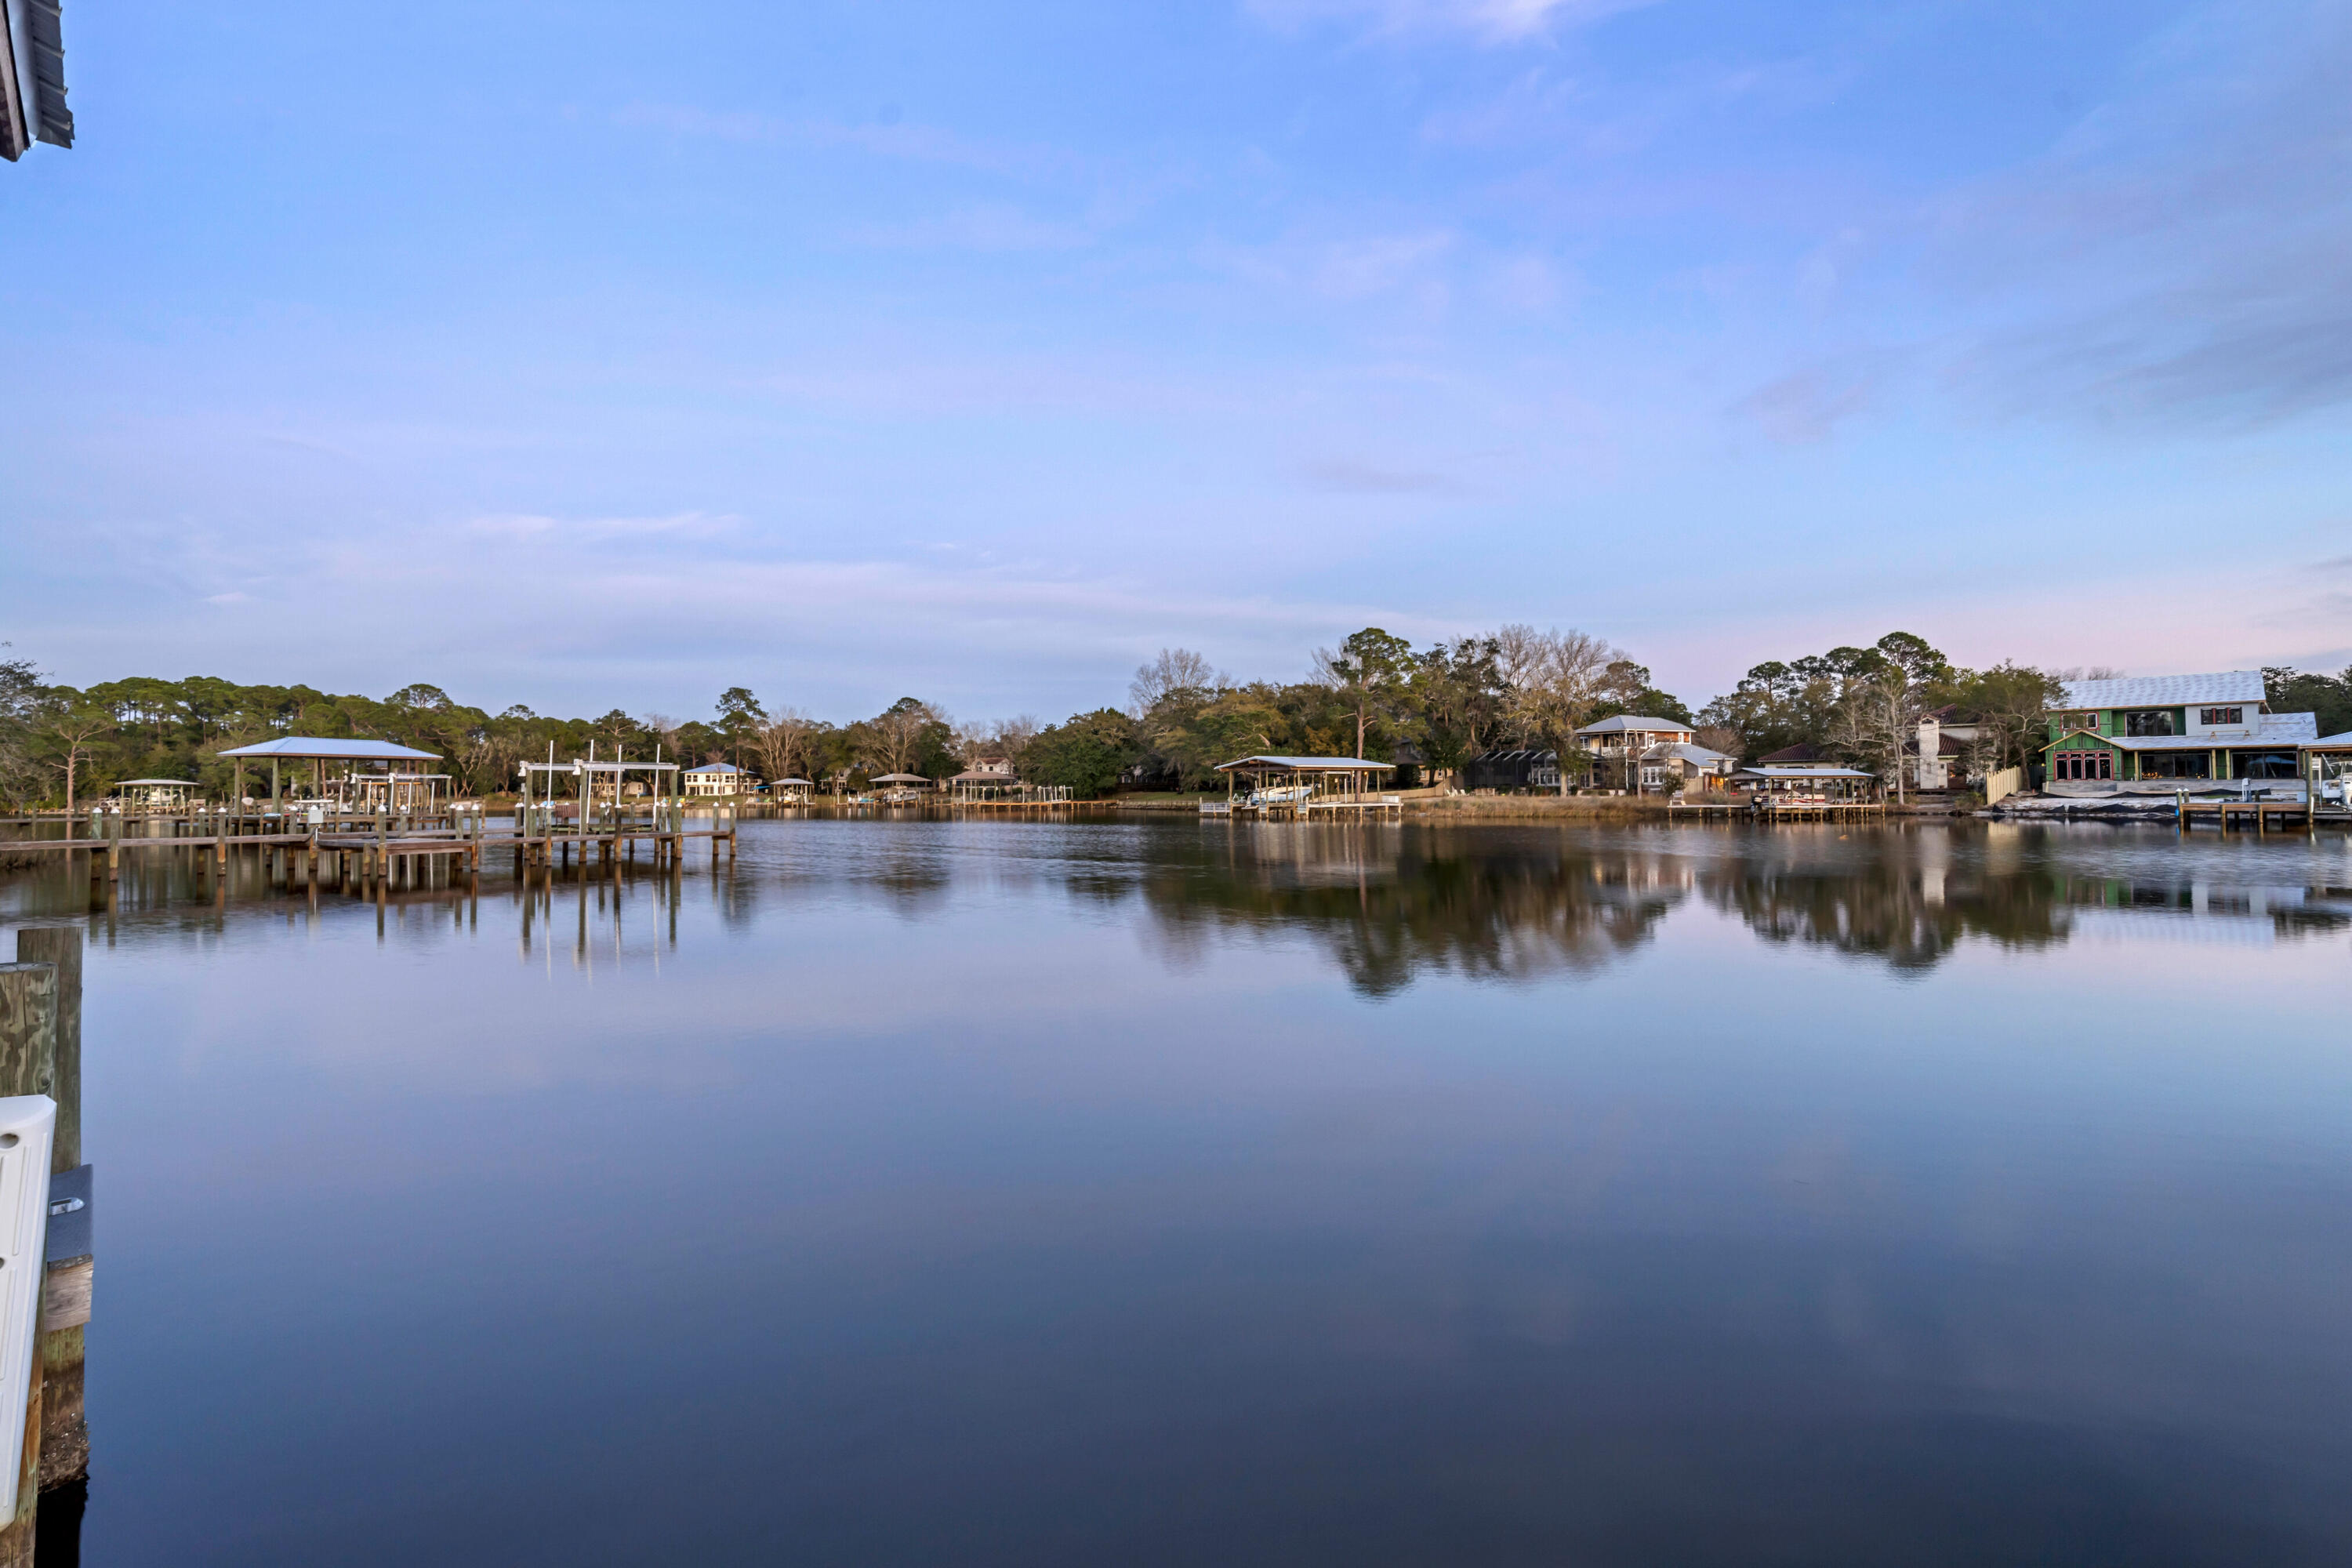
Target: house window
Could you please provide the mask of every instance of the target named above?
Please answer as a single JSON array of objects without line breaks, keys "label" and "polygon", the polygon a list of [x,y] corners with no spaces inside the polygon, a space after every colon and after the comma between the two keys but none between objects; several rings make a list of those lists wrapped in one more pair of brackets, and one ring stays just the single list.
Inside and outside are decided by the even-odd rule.
[{"label": "house window", "polygon": [[2104,750],[2073,750],[2055,753],[2053,777],[2069,781],[2109,780],[2113,778],[2113,753]]},{"label": "house window", "polygon": [[2237,775],[2243,778],[2289,780],[2298,777],[2295,752],[2287,751],[2240,752],[2235,753]]},{"label": "house window", "polygon": [[2202,751],[2188,752],[2147,752],[2141,756],[2141,777],[2151,779],[2203,779],[2210,776],[2210,753]]},{"label": "house window", "polygon": [[2242,726],[2243,722],[2243,710],[2242,707],[2205,708],[2200,710],[2200,722],[2207,727],[2222,726]]},{"label": "house window", "polygon": [[2126,735],[2133,737],[2168,737],[2176,733],[2173,710],[2155,710],[2126,712],[2124,716],[2126,722]]}]

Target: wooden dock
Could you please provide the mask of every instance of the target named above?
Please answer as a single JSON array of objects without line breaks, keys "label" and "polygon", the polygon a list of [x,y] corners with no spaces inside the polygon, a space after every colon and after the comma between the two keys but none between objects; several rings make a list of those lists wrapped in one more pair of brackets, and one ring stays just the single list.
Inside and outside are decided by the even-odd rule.
[{"label": "wooden dock", "polygon": [[[480,813],[419,821],[381,814],[371,819],[335,815],[312,823],[280,824],[278,831],[195,833],[180,830],[125,836],[120,819],[100,819],[105,831],[96,836],[0,840],[0,847],[12,854],[87,856],[91,880],[119,881],[125,855],[191,855],[198,868],[226,868],[233,850],[248,850],[282,858],[286,870],[300,863],[314,881],[324,865],[342,879],[383,877],[412,868],[419,860],[444,860],[470,873],[481,870],[485,852],[509,852],[518,874],[530,867],[597,863],[612,867],[646,845],[656,866],[680,865],[690,840],[707,840],[715,862],[722,845],[730,860],[735,853],[739,822],[732,812],[713,813],[707,827],[688,827],[688,813],[666,807],[642,816],[616,812],[596,813],[567,828],[564,818],[546,809],[521,812],[500,826]],[[202,825],[192,818],[169,819],[174,830]]]},{"label": "wooden dock", "polygon": [[[2308,834],[2315,831],[2325,815],[2307,801],[2183,800],[2178,803],[2178,826],[2183,833],[2204,819],[2225,834],[2234,826],[2242,831],[2249,826],[2260,836],[2290,827]],[[2352,821],[2352,814],[2342,814]]]}]

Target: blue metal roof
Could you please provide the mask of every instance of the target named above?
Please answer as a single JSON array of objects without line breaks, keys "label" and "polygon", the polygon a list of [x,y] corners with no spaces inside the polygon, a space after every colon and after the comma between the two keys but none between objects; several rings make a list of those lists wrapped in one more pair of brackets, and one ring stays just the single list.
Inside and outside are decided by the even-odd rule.
[{"label": "blue metal roof", "polygon": [[408,748],[387,742],[358,739],[288,736],[254,745],[221,751],[218,755],[225,758],[272,758],[307,760],[394,761],[436,760],[440,754]]}]

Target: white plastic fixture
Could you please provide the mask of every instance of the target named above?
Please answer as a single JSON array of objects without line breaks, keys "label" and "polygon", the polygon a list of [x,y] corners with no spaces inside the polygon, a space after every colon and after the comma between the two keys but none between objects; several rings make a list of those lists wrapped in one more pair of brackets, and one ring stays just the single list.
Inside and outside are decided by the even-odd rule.
[{"label": "white plastic fixture", "polygon": [[57,1106],[47,1096],[0,1098],[0,1520],[15,1517],[42,1294],[49,1175]]}]

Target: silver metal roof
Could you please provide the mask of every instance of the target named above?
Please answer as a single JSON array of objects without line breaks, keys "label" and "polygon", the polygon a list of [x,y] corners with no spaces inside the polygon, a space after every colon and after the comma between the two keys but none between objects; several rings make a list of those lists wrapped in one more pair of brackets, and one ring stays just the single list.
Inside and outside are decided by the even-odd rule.
[{"label": "silver metal roof", "polygon": [[274,758],[296,760],[347,760],[381,761],[438,760],[439,754],[401,746],[387,742],[345,738],[288,736],[254,745],[221,751],[218,755],[225,758]]},{"label": "silver metal roof", "polygon": [[74,122],[66,102],[60,12],[57,0],[7,0],[0,5],[0,156],[14,162],[37,141],[69,148],[73,145]]},{"label": "silver metal roof", "polygon": [[1392,770],[1396,764],[1370,761],[1360,758],[1255,755],[1216,765],[1219,771],[1249,768],[1276,768],[1304,772],[1349,772],[1372,770]]},{"label": "silver metal roof", "polygon": [[2312,744],[2316,733],[2315,713],[2263,714],[2252,734],[2205,734],[2135,737],[2097,735],[2082,729],[2070,729],[2041,749],[2046,751],[2078,734],[2125,752],[2240,750],[2270,745]]},{"label": "silver metal roof", "polygon": [[1874,778],[1874,774],[1850,768],[1832,766],[1757,766],[1741,770],[1740,776],[1755,776],[1769,779],[1849,778]]},{"label": "silver metal roof", "polygon": [[2307,746],[2317,748],[2336,748],[2352,749],[2352,730],[2304,742]]},{"label": "silver metal roof", "polygon": [[2096,709],[2172,706],[2206,703],[2262,703],[2266,694],[2260,670],[2063,682],[2066,695],[2063,702],[2051,705],[2054,708]]}]

